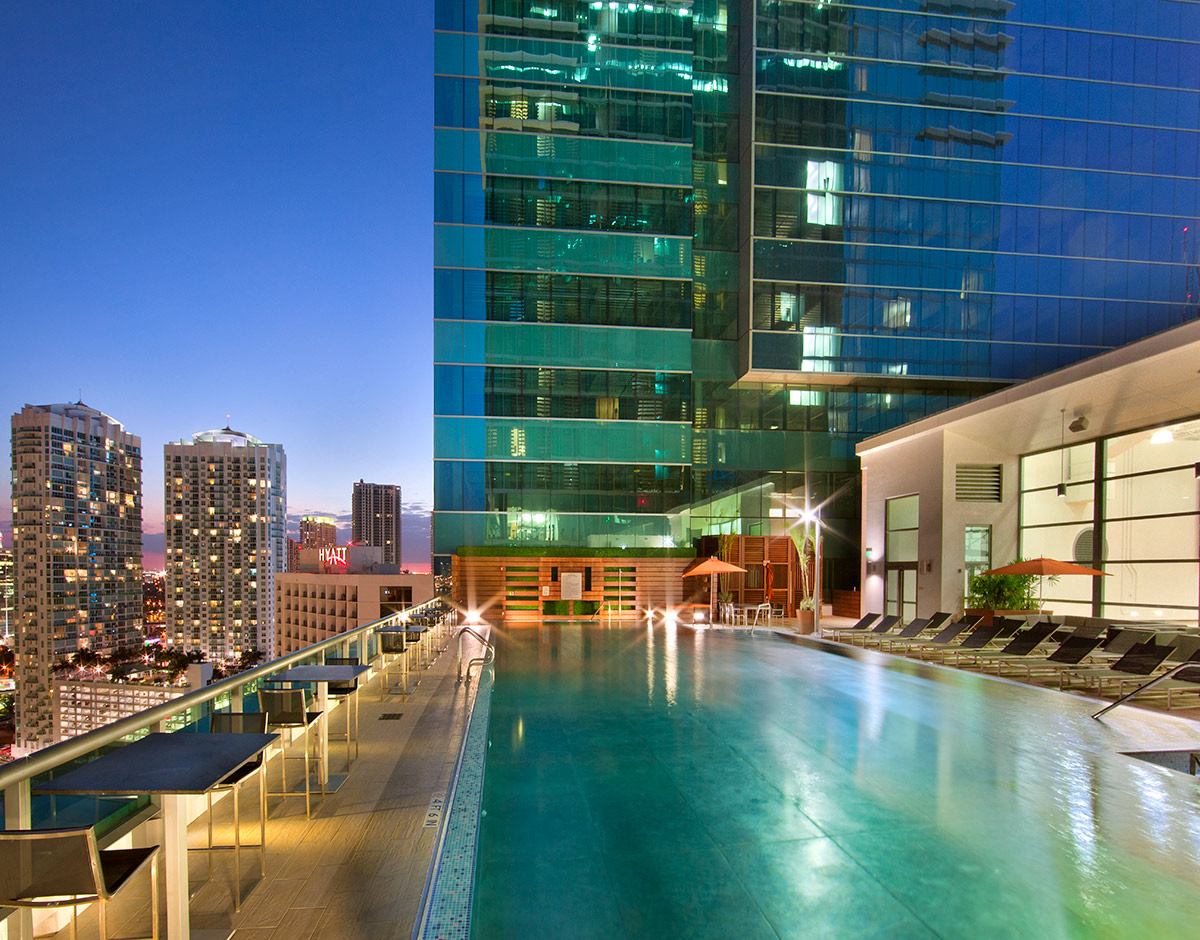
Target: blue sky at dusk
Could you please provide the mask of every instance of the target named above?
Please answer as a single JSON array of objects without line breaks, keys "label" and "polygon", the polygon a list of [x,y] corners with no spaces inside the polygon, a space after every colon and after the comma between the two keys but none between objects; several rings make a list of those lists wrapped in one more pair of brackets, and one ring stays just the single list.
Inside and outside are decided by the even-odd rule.
[{"label": "blue sky at dusk", "polygon": [[[394,482],[404,487],[404,564],[428,565],[428,510],[432,501],[432,5],[418,2],[161,3],[107,2],[0,4],[0,302],[5,354],[0,376],[5,461],[10,453],[10,415],[23,406],[78,399],[113,416],[142,438],[147,567],[162,566],[162,444],[226,423],[287,449],[289,513],[349,513],[353,481]],[[10,545],[10,477],[3,473],[0,528]]]}]

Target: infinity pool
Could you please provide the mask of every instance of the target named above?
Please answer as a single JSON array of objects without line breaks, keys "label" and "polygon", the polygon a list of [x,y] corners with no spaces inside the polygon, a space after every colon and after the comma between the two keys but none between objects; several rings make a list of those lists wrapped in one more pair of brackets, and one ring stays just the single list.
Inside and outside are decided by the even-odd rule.
[{"label": "infinity pool", "polygon": [[677,629],[561,625],[507,631],[499,637],[472,918],[474,938],[702,937],[773,938],[1183,938],[1200,934],[1200,780],[1121,755],[1120,751],[1200,746],[1200,725],[1125,707],[1095,722],[1088,702],[1047,691],[872,654],[831,652],[814,642]]}]

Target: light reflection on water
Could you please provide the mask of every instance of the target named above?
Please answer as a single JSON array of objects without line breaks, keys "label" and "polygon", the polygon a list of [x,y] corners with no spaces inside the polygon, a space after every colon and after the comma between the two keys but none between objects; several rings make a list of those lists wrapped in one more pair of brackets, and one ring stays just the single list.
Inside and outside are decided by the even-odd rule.
[{"label": "light reflection on water", "polygon": [[498,648],[474,936],[729,936],[736,921],[738,936],[1190,937],[1200,919],[1200,788],[1194,779],[1120,755],[1119,751],[1200,745],[1200,726],[1125,708],[1096,723],[1088,701],[875,654],[835,655],[800,642],[672,627],[562,627],[511,631]]}]

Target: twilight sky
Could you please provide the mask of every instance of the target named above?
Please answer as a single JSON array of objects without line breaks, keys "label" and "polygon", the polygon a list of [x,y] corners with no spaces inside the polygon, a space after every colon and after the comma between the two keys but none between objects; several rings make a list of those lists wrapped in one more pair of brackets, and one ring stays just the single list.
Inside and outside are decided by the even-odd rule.
[{"label": "twilight sky", "polygon": [[[60,2],[0,3],[0,317],[4,353],[0,376],[4,461],[10,460],[10,415],[23,406],[78,399],[106,412],[142,438],[147,567],[162,567],[163,443],[226,424],[286,447],[289,513],[349,513],[353,481],[395,482],[404,488],[404,564],[417,569],[428,565],[428,510],[432,501],[432,3],[386,0],[258,2]],[[0,492],[0,530],[10,545],[11,488],[5,471]]]}]

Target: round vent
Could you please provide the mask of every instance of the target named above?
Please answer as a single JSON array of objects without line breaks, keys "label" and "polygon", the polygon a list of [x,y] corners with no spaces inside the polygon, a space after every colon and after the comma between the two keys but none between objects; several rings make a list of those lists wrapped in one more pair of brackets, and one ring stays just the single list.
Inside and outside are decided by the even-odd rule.
[{"label": "round vent", "polygon": [[1095,567],[1103,562],[1107,553],[1106,546],[1102,541],[1097,552],[1094,537],[1094,530],[1089,528],[1080,532],[1074,542],[1072,554],[1074,563],[1090,567]]}]

